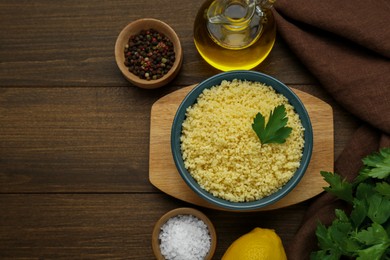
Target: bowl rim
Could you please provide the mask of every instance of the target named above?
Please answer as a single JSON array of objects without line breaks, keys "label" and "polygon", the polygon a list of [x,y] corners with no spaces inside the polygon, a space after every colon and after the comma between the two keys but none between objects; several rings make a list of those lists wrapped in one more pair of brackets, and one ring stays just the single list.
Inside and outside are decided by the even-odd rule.
[{"label": "bowl rim", "polygon": [[[247,70],[232,70],[234,71],[223,72],[210,77],[201,82],[190,91],[185,97],[179,106],[174,117],[171,130],[171,150],[174,162],[180,175],[187,185],[199,196],[203,199],[217,206],[230,210],[237,210],[242,211],[253,210],[261,208],[276,202],[288,194],[299,182],[305,173],[312,155],[313,143],[313,133],[312,126],[309,115],[304,105],[298,96],[285,84],[273,77],[260,72]],[[272,87],[275,91],[284,95],[299,115],[303,126],[305,128],[304,135],[305,144],[303,150],[300,166],[296,171],[293,176],[284,186],[274,193],[259,200],[248,202],[233,202],[213,196],[212,194],[201,188],[184,166],[180,146],[180,139],[182,127],[181,124],[185,117],[185,112],[188,106],[192,105],[197,99],[199,95],[205,88],[209,88],[215,85],[219,85],[224,80],[232,80],[236,79],[260,82]]]},{"label": "bowl rim", "polygon": [[152,236],[152,248],[155,255],[157,259],[161,260],[165,259],[161,253],[159,245],[160,245],[159,239],[159,235],[161,231],[161,227],[170,219],[177,216],[182,215],[191,215],[203,221],[206,225],[208,229],[210,236],[211,242],[210,249],[205,258],[207,260],[212,259],[216,249],[217,241],[217,234],[214,226],[210,219],[202,212],[197,209],[189,207],[181,207],[169,211],[162,215],[155,224],[153,229]]},{"label": "bowl rim", "polygon": [[[117,37],[115,44],[115,60],[118,67],[122,74],[129,81],[135,85],[142,88],[151,89],[160,87],[166,84],[176,76],[181,67],[183,59],[183,52],[180,39],[176,32],[170,25],[163,21],[158,19],[152,18],[140,18],[129,23],[121,30]],[[121,57],[123,53],[122,49],[124,41],[123,40],[129,37],[128,32],[132,27],[137,26],[144,24],[144,23],[150,26],[140,26],[140,30],[145,29],[153,28],[153,25],[158,25],[164,28],[164,30],[168,31],[169,35],[165,32],[161,32],[160,30],[156,29],[158,31],[165,34],[172,42],[174,45],[174,49],[176,58],[173,64],[171,69],[162,77],[158,79],[154,80],[149,80],[142,79],[132,73],[128,71],[127,67],[123,63]]]}]

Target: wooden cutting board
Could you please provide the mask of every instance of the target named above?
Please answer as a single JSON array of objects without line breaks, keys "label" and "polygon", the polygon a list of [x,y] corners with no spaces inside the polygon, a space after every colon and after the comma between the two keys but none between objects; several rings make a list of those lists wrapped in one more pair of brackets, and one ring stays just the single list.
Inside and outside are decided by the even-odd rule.
[{"label": "wooden cutting board", "polygon": [[[163,192],[176,198],[196,205],[223,210],[227,210],[213,205],[200,197],[188,187],[178,172],[174,163],[171,151],[170,140],[172,122],[179,105],[186,95],[195,85],[192,85],[173,92],[161,98],[154,103],[151,109],[150,142],[149,175],[149,179],[152,184]],[[333,114],[332,107],[323,101],[311,95],[296,89],[292,89],[304,104],[309,114],[313,129],[313,152],[311,160],[306,172],[298,185],[286,196],[274,204],[258,210],[268,210],[280,208],[295,204],[304,201],[321,193],[327,184],[320,175],[320,171],[329,171],[333,172],[334,158],[334,147]]]}]

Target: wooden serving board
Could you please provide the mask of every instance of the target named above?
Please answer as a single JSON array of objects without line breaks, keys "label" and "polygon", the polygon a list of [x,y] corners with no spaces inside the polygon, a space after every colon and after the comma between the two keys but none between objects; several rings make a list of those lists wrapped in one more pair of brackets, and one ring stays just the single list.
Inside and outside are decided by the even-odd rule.
[{"label": "wooden serving board", "polygon": [[[200,197],[188,187],[178,172],[174,163],[171,151],[170,140],[172,122],[179,105],[186,95],[195,85],[192,85],[173,92],[161,98],[154,103],[151,109],[150,150],[149,167],[149,181],[156,187],[167,194],[184,201],[200,206],[223,210],[227,210],[213,205]],[[306,172],[298,185],[287,195],[276,203],[258,210],[268,210],[280,208],[295,204],[304,201],[321,193],[327,184],[320,175],[320,171],[328,171],[333,172],[334,158],[334,147],[333,114],[332,107],[323,101],[311,95],[296,89],[292,89],[304,104],[309,114],[313,129],[313,151],[311,160]]]}]

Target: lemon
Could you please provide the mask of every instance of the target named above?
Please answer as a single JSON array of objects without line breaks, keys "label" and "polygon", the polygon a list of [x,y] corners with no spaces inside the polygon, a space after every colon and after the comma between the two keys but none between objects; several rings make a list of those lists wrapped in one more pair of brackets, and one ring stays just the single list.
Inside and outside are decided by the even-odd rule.
[{"label": "lemon", "polygon": [[265,229],[257,227],[250,232],[240,237],[232,243],[223,256],[221,260],[263,260],[267,259],[278,260],[285,260],[287,259],[285,251],[280,237],[276,234],[274,230],[270,229]]}]

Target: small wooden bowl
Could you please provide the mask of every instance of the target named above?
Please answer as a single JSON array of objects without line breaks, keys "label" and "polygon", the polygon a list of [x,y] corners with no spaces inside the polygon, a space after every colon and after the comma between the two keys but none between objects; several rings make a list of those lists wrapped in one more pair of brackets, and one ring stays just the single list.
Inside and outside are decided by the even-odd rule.
[{"label": "small wooden bowl", "polygon": [[[115,56],[116,62],[120,70],[126,79],[136,86],[147,89],[152,89],[160,87],[165,85],[171,81],[175,77],[179,71],[182,64],[183,56],[181,44],[178,36],[172,28],[166,23],[156,19],[150,18],[144,18],[132,22],[125,27],[120,33],[116,41],[115,48]],[[141,30],[147,30],[150,29],[154,29],[168,37],[172,42],[174,46],[175,57],[175,61],[171,69],[162,77],[158,79],[154,80],[148,80],[142,79],[130,72],[124,64],[125,59],[124,52],[125,47],[128,42],[130,36],[140,33]]]},{"label": "small wooden bowl", "polygon": [[156,223],[152,235],[152,248],[156,258],[159,260],[165,260],[164,256],[160,253],[160,244],[159,235],[161,231],[161,227],[171,218],[175,217],[179,215],[191,215],[201,220],[205,223],[208,228],[211,239],[211,244],[210,249],[208,253],[205,258],[205,260],[211,260],[214,254],[216,247],[217,241],[217,237],[215,229],[212,223],[208,217],[201,212],[193,208],[178,208],[168,212],[161,217]]}]

